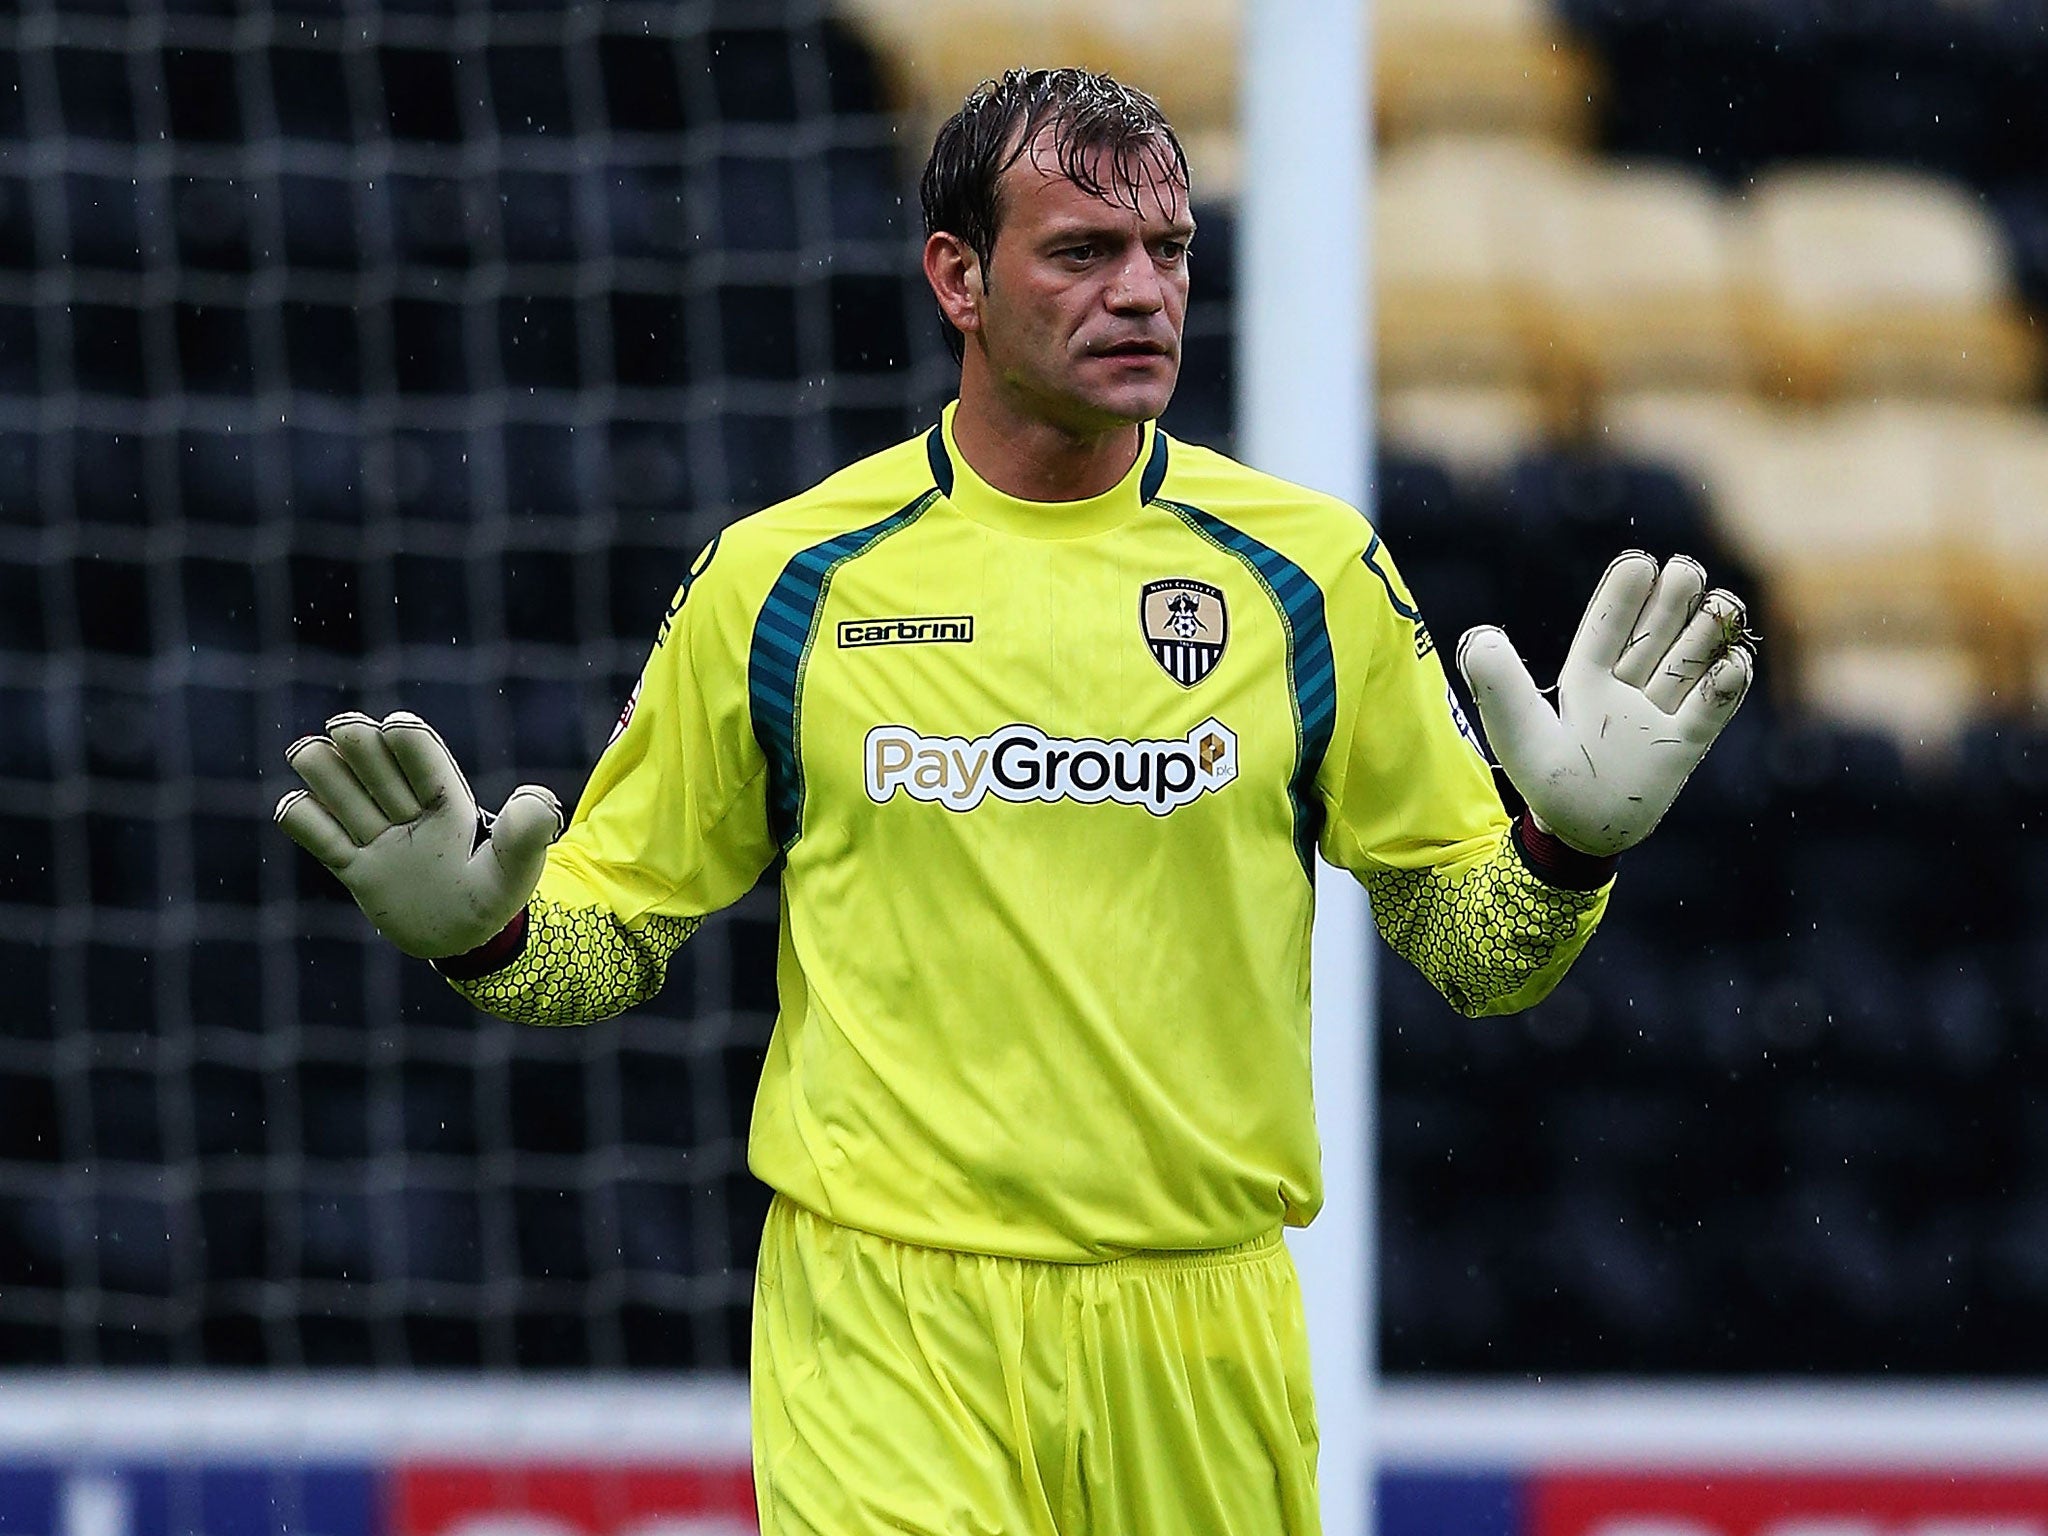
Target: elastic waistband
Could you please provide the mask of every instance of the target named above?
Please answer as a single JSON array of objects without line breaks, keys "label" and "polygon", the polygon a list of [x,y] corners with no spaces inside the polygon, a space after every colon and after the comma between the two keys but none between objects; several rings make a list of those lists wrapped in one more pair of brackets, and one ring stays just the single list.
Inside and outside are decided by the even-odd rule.
[{"label": "elastic waistband", "polygon": [[1144,1250],[1077,1267],[1106,1272],[1129,1270],[1195,1270],[1228,1266],[1262,1259],[1283,1246],[1282,1234],[1276,1230],[1224,1248],[1196,1250]]},{"label": "elastic waistband", "polygon": [[952,1260],[970,1260],[1107,1275],[1121,1273],[1202,1270],[1256,1262],[1285,1247],[1279,1227],[1236,1244],[1210,1249],[1134,1250],[1103,1259],[1051,1259],[933,1246],[910,1241],[833,1221],[779,1191],[771,1198],[769,1225],[787,1222],[812,1225],[821,1232],[839,1234],[841,1240],[883,1245]]}]

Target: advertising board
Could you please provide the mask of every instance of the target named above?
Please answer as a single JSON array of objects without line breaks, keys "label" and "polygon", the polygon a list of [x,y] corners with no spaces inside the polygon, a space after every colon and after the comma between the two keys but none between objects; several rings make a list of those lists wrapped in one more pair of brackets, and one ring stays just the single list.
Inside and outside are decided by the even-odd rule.
[{"label": "advertising board", "polygon": [[[731,1380],[540,1386],[522,1383],[299,1380],[290,1384],[137,1377],[131,1382],[51,1378],[0,1394],[0,1536],[750,1536],[754,1529],[744,1386]],[[1601,1387],[1597,1388],[1383,1390],[1375,1440],[1378,1536],[2048,1536],[2048,1393],[1985,1388],[1879,1392]]]}]

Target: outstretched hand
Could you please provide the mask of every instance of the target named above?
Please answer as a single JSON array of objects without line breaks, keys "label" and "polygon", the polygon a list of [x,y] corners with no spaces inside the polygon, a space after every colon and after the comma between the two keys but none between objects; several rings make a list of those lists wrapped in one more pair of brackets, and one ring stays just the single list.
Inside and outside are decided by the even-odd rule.
[{"label": "outstretched hand", "polygon": [[521,785],[494,817],[482,811],[452,754],[438,733],[417,715],[398,711],[379,721],[352,711],[328,720],[326,734],[303,737],[286,750],[287,761],[309,787],[285,794],[273,813],[279,827],[339,877],[377,930],[409,955],[436,960],[469,952],[498,934],[526,904],[541,875],[548,847],[565,825],[555,794],[539,785]]},{"label": "outstretched hand", "polygon": [[1655,827],[1698,762],[1738,708],[1752,681],[1754,665],[1744,606],[1731,592],[1707,589],[1704,570],[1687,556],[1675,556],[1660,569],[1649,554],[1631,550],[1612,562],[1596,587],[1559,675],[1554,708],[1503,631],[1494,625],[1474,627],[1459,642],[1458,661],[1499,762],[1540,826],[1583,853],[1606,856],[1635,845]]}]

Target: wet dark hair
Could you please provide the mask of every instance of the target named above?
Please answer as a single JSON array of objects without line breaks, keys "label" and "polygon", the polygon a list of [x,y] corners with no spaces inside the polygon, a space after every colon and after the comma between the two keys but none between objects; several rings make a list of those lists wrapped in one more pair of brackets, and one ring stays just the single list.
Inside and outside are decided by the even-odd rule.
[{"label": "wet dark hair", "polygon": [[[1154,97],[1103,74],[1076,68],[1008,70],[1000,79],[983,81],[939,130],[921,179],[920,192],[926,235],[943,230],[962,239],[979,256],[985,285],[1003,210],[1000,195],[1002,176],[1051,128],[1051,155],[1061,174],[1089,194],[1140,212],[1143,193],[1166,179],[1184,193],[1189,184],[1189,167],[1180,141]],[[948,323],[945,334],[956,361],[964,354],[964,337]],[[1108,179],[1095,176],[1093,163],[1106,152]]]}]

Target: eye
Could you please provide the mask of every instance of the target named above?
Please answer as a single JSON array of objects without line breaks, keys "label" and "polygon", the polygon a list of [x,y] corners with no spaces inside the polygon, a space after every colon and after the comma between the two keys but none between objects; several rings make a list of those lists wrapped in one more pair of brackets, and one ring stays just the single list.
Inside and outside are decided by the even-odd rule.
[{"label": "eye", "polygon": [[1159,244],[1158,249],[1162,258],[1169,262],[1176,262],[1185,258],[1189,251],[1189,242],[1177,239],[1168,239]]},{"label": "eye", "polygon": [[1093,258],[1097,253],[1097,246],[1091,242],[1081,242],[1062,248],[1057,254],[1068,259],[1084,262]]}]

